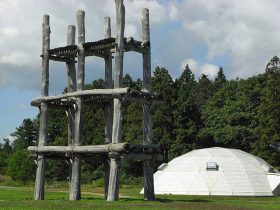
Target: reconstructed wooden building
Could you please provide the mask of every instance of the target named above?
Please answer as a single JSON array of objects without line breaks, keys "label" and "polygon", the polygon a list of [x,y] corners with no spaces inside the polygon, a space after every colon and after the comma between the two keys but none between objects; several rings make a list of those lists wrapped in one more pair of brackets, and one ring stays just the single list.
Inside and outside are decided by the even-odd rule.
[{"label": "reconstructed wooden building", "polygon": [[[71,25],[68,27],[67,40],[67,46],[50,49],[50,32],[49,15],[44,15],[43,20],[42,75],[41,88],[41,97],[32,101],[32,106],[37,106],[40,110],[40,118],[39,139],[38,146],[27,148],[36,159],[37,165],[35,188],[35,199],[38,200],[44,199],[45,165],[46,158],[60,158],[69,159],[71,163],[70,200],[77,200],[81,198],[80,179],[81,181],[81,160],[84,158],[98,158],[103,160],[105,171],[105,196],[108,202],[118,200],[119,196],[119,174],[121,158],[131,158],[135,160],[140,160],[144,162],[144,198],[148,200],[154,200],[154,186],[152,160],[162,160],[164,151],[161,146],[152,144],[152,128],[151,109],[156,103],[160,101],[160,95],[151,93],[151,53],[149,19],[149,12],[146,8],[142,10],[142,41],[137,41],[130,37],[124,38],[125,18],[125,8],[122,0],[115,0],[116,8],[116,33],[115,37],[111,37],[111,33],[110,18],[105,17],[105,34],[103,40],[92,42],[85,42],[85,25],[84,23],[85,15],[84,11],[77,11],[77,25],[78,43],[75,45],[75,26]],[[105,139],[103,145],[82,145],[82,108],[85,103],[99,103],[104,106],[105,118],[106,123],[105,130]],[[126,100],[134,100],[142,104],[143,110],[143,145],[132,145],[121,141],[122,119],[121,115],[122,103]],[[55,146],[47,145],[48,110],[52,108],[65,109],[68,119],[68,146]],[[143,85],[141,91],[132,90],[122,85],[123,73],[123,61],[124,53],[132,51],[143,54]],[[83,90],[85,77],[85,56],[97,56],[103,58],[105,63],[105,89],[101,89]],[[65,62],[68,82],[67,93],[55,96],[49,96],[49,61]],[[112,67],[113,55],[115,60],[114,71]],[[114,73],[114,79],[112,75]]]}]

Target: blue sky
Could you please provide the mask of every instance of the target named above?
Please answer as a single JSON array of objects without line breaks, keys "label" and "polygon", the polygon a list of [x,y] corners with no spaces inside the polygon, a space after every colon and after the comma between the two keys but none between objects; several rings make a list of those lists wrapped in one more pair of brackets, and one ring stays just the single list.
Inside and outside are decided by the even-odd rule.
[{"label": "blue sky", "polygon": [[[272,0],[249,0],[243,1],[201,0],[124,0],[126,8],[126,19],[125,36],[131,36],[141,41],[141,9],[145,7],[150,10],[150,20],[152,48],[152,68],[159,66],[167,68],[174,79],[181,74],[184,65],[189,64],[197,79],[202,74],[206,74],[210,78],[214,78],[218,70],[219,66],[223,66],[227,79],[246,78],[264,72],[265,66],[269,59],[275,55],[279,55],[280,31],[278,20],[280,19],[280,1]],[[112,19],[112,34],[114,35],[114,21],[115,13],[114,0],[50,0],[46,1],[30,0],[0,0],[0,95],[2,100],[0,106],[0,140],[10,135],[21,123],[24,118],[33,118],[38,114],[38,110],[30,105],[30,100],[40,95],[41,55],[41,21],[44,14],[50,14],[51,36],[51,48],[65,45],[67,26],[76,23],[75,12],[80,9],[85,10],[86,14],[86,41],[95,41],[103,38],[103,18],[109,15]],[[66,85],[64,64],[50,63],[50,94],[53,95],[61,93]],[[125,55],[124,70],[135,78],[141,77],[141,55],[133,53]],[[102,59],[94,58],[87,58],[86,73],[86,82],[102,77],[104,66]]]}]

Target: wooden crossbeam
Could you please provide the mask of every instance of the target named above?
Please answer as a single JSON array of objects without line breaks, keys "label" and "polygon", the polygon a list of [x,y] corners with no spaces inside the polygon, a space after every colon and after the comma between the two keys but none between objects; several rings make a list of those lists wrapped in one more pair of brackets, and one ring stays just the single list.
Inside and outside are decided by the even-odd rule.
[{"label": "wooden crossbeam", "polygon": [[82,97],[84,101],[88,103],[93,102],[100,102],[98,103],[110,102],[114,98],[123,98],[123,100],[137,101],[142,103],[152,101],[150,102],[157,101],[159,102],[162,101],[162,95],[158,93],[154,93],[146,92],[142,91],[132,90],[129,88],[118,88],[116,89],[99,89],[85,90],[68,93],[62,94],[56,96],[40,97],[36,99],[34,99],[31,103],[32,106],[39,106],[41,102],[47,102],[54,107],[56,106],[60,106],[64,107],[71,106],[76,103],[75,102],[75,97]]},{"label": "wooden crossbeam", "polygon": [[78,146],[76,145],[66,146],[44,146],[40,147],[32,146],[28,147],[28,151],[34,152],[37,153],[51,153],[49,152],[58,153],[73,153],[77,154],[86,153],[99,154],[103,154],[111,152],[123,152],[127,151],[128,144],[126,143],[122,143],[118,144],[114,144],[100,145]]},{"label": "wooden crossbeam", "polygon": [[98,95],[112,95],[116,94],[116,95],[120,94],[124,94],[128,93],[129,89],[130,88],[120,88],[116,89],[101,89],[83,90],[69,93],[61,94],[56,96],[40,97],[36,99],[32,100],[31,104],[34,105],[35,105],[41,102],[48,102],[65,99],[73,97],[80,97]]},{"label": "wooden crossbeam", "polygon": [[82,146],[78,145],[60,146],[30,146],[28,147],[28,151],[35,153],[41,154],[48,153],[55,153],[76,154],[94,154],[96,155],[107,154],[111,152],[121,153],[125,153],[146,154],[159,154],[157,153],[163,154],[164,148],[163,146],[159,145],[150,144],[148,145],[136,145],[125,143],[109,143],[111,144],[97,145],[92,145]]}]

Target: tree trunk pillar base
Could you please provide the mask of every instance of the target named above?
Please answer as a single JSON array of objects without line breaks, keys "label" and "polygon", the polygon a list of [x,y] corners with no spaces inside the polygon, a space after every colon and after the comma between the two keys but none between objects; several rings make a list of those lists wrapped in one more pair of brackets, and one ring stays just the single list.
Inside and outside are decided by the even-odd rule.
[{"label": "tree trunk pillar base", "polygon": [[144,199],[147,200],[155,200],[154,186],[153,169],[152,165],[152,161],[148,160],[145,160],[144,163],[143,167],[144,173]]},{"label": "tree trunk pillar base", "polygon": [[40,155],[37,164],[36,177],[35,184],[35,188],[34,199],[37,200],[44,200],[44,191],[45,173],[45,161],[44,157]]},{"label": "tree trunk pillar base", "polygon": [[121,161],[120,160],[118,157],[113,157],[112,159],[111,157],[110,167],[109,184],[108,188],[107,201],[115,201],[119,200],[119,173]]},{"label": "tree trunk pillar base", "polygon": [[81,198],[80,180],[81,180],[81,159],[76,157],[73,161],[72,169],[72,173],[70,187],[70,191],[69,200],[80,200]]}]

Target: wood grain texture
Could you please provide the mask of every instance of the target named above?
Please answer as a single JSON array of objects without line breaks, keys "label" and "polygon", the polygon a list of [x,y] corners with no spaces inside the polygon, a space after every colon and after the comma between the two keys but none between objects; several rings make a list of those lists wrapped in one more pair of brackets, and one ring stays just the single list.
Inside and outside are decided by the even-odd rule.
[{"label": "wood grain texture", "polygon": [[[112,137],[113,117],[113,104],[111,103],[107,103],[104,108],[105,122],[105,143],[110,144],[108,143],[112,143]],[[104,59],[105,63],[105,88],[108,89],[112,89],[112,55],[110,52],[107,57]],[[110,172],[110,162],[109,160],[108,160],[103,161],[103,163],[105,176],[104,174],[104,193],[105,199],[107,199],[108,193],[109,180]],[[111,38],[111,22],[109,17],[105,17],[104,20],[104,38]]]},{"label": "wood grain texture", "polygon": [[[77,42],[78,50],[78,62],[77,67],[78,65],[77,80],[77,91],[82,91],[84,86],[85,60],[85,56],[84,52],[83,45],[85,42],[85,12],[80,10],[79,10],[76,15],[78,32],[78,44]],[[69,199],[72,200],[77,200],[81,199],[81,191],[80,187],[81,183],[81,160],[79,156],[77,156],[79,155],[75,156],[72,162],[72,168],[70,188],[70,192]],[[75,116],[74,131],[74,135],[73,144],[76,145],[80,145],[82,142],[82,106],[83,102],[81,97],[77,97],[76,99]]]},{"label": "wood grain texture", "polygon": [[[153,171],[152,162],[151,160],[145,160],[143,165],[144,177],[144,199],[147,200],[155,200],[154,187]],[[143,144],[152,144],[152,128],[151,107],[152,109],[151,104],[146,102],[142,105],[143,109],[144,122],[143,135]],[[151,91],[151,48],[150,44],[147,48],[147,52],[143,54],[143,84],[142,91],[150,93]],[[142,36],[143,42],[147,42],[150,43],[150,39],[149,16],[149,10],[145,8],[143,9],[142,10]]]},{"label": "wood grain texture", "polygon": [[[41,91],[41,96],[48,96],[49,92],[49,55],[48,51],[50,47],[50,34],[49,15],[45,15],[43,16],[43,20],[42,29],[43,33],[42,40],[43,38],[42,45],[42,55],[43,53],[42,62],[42,68]],[[42,154],[38,156],[36,173],[35,186],[35,192],[34,194],[35,200],[43,200],[44,198],[44,193],[45,171],[45,159],[43,155]],[[38,145],[41,146],[45,146],[47,143],[47,133],[48,111],[48,106],[46,102],[42,102],[40,108],[40,115],[39,136],[39,140]]]}]

